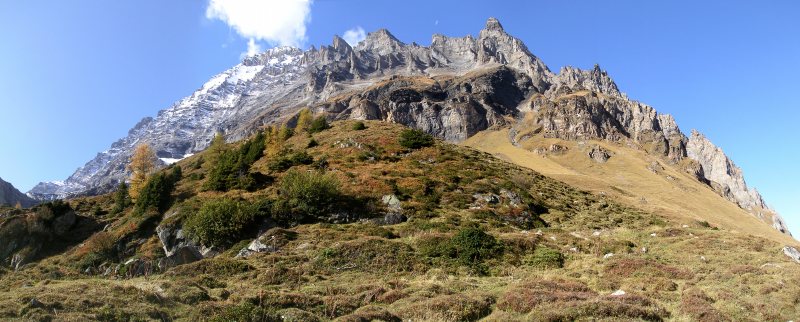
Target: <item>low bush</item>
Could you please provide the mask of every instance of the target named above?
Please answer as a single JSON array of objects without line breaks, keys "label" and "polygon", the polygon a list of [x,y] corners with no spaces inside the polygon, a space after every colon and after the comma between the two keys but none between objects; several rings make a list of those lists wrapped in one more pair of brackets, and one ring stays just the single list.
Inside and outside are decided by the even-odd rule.
[{"label": "low bush", "polygon": [[469,227],[460,230],[450,241],[455,253],[456,259],[463,265],[473,265],[481,262],[486,259],[492,258],[502,253],[503,247],[493,236],[488,234],[478,227]]},{"label": "low bush", "polygon": [[433,146],[434,140],[432,136],[422,131],[414,129],[407,129],[400,132],[399,143],[402,147],[410,149],[418,149],[424,147]]},{"label": "low bush", "polygon": [[314,119],[311,123],[308,129],[308,132],[312,134],[315,133],[321,132],[325,130],[330,128],[330,126],[327,121],[325,116],[323,115]]},{"label": "low bush", "polygon": [[504,250],[502,243],[496,240],[492,235],[488,234],[478,227],[467,227],[460,230],[453,236],[449,238],[442,236],[433,236],[419,240],[417,247],[420,253],[424,256],[431,258],[441,257],[453,260],[460,265],[468,266],[481,272],[485,270],[483,266],[483,261],[487,259],[494,258],[502,254]]},{"label": "low bush", "polygon": [[316,265],[321,268],[330,269],[334,271],[351,270],[371,272],[400,272],[413,270],[416,262],[413,248],[401,242],[397,242],[375,237],[368,237],[360,239],[343,242],[331,248],[322,249],[316,259]]},{"label": "low bush", "polygon": [[252,230],[253,226],[258,220],[268,216],[268,212],[269,206],[265,203],[255,204],[223,198],[206,202],[197,214],[188,218],[184,224],[187,233],[197,241],[205,245],[218,246],[229,246],[235,243],[244,237],[246,233]]},{"label": "low bush", "polygon": [[357,131],[364,130],[367,128],[364,122],[359,121],[355,123],[354,123],[352,127],[352,130]]},{"label": "low bush", "polygon": [[294,166],[301,165],[308,165],[314,162],[314,158],[304,151],[299,152],[291,152],[275,158],[271,160],[268,164],[269,170],[274,171],[284,171]]},{"label": "low bush", "polygon": [[275,204],[274,212],[276,219],[291,222],[305,222],[322,216],[331,212],[341,196],[339,181],[332,175],[314,171],[302,171],[289,170],[280,181],[278,185],[279,197]]},{"label": "low bush", "polygon": [[524,263],[527,265],[543,269],[562,268],[564,264],[564,256],[558,250],[543,246],[535,248],[533,254],[529,255],[524,258]]},{"label": "low bush", "polygon": [[49,222],[55,218],[60,216],[66,213],[72,209],[69,204],[64,202],[60,200],[57,200],[40,205],[36,211],[36,217],[41,220],[45,222]]}]

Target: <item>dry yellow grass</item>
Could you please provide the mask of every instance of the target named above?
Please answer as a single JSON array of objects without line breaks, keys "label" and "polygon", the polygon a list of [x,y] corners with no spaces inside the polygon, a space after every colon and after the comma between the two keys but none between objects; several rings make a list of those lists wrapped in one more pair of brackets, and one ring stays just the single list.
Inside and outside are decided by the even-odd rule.
[{"label": "dry yellow grass", "polygon": [[[537,137],[527,141],[520,147],[513,146],[508,138],[508,129],[482,131],[462,144],[493,154],[500,158],[531,169],[579,188],[609,195],[622,202],[680,222],[705,221],[736,234],[749,234],[770,239],[777,242],[789,245],[799,245],[796,240],[777,231],[719,195],[707,186],[699,182],[686,173],[644,152],[613,143],[600,141],[587,141],[583,143],[550,138]],[[588,148],[596,144],[612,152],[613,156],[604,164],[597,163],[587,157]],[[558,155],[551,154],[541,155],[531,151],[538,147],[548,147],[552,144],[558,144],[568,148],[568,152]],[[648,170],[648,165],[657,160],[664,168],[656,173]]]}]

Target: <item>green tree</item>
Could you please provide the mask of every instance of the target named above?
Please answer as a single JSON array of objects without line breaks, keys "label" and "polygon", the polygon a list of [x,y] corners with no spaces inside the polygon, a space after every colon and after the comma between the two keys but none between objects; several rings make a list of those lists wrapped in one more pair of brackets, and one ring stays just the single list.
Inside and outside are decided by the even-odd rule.
[{"label": "green tree", "polygon": [[311,112],[308,108],[304,108],[298,113],[297,124],[295,128],[297,132],[304,132],[308,131],[312,121],[313,116]]},{"label": "green tree", "polygon": [[174,183],[172,176],[162,173],[157,173],[150,178],[141,190],[140,195],[135,204],[134,212],[140,215],[145,213],[149,210],[155,210],[160,213],[162,213],[168,209],[172,200],[171,199],[171,195],[174,188],[175,181]]},{"label": "green tree", "polygon": [[115,204],[113,209],[112,213],[116,214],[120,213],[129,206],[131,205],[131,199],[128,191],[128,187],[125,182],[121,182],[118,187],[114,195]]},{"label": "green tree", "polygon": [[223,135],[221,132],[217,132],[211,142],[204,157],[208,163],[212,165],[216,163],[221,154],[225,151],[225,145],[226,143]]}]

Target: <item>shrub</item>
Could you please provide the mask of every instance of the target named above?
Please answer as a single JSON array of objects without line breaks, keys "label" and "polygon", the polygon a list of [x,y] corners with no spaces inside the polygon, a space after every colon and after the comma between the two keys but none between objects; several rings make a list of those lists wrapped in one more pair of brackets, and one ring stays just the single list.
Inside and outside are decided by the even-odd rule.
[{"label": "shrub", "polygon": [[318,267],[330,269],[334,271],[345,269],[353,269],[366,272],[391,272],[412,271],[415,265],[414,250],[409,246],[401,242],[392,241],[377,237],[367,237],[336,244],[334,247],[322,249],[316,259],[315,263]]},{"label": "shrub", "polygon": [[472,265],[475,263],[479,263],[486,259],[494,257],[503,251],[502,246],[493,236],[486,233],[478,227],[469,227],[460,230],[452,239],[450,242],[455,252],[456,259],[463,265]]},{"label": "shrub", "polygon": [[314,158],[304,151],[299,152],[289,153],[283,156],[276,158],[272,160],[268,163],[268,168],[272,171],[283,171],[297,165],[308,165],[314,162]]},{"label": "shrub", "polygon": [[36,214],[37,218],[43,221],[48,222],[66,213],[72,209],[70,205],[60,200],[57,200],[43,204],[37,209]]},{"label": "shrub", "polygon": [[311,172],[303,172],[291,170],[280,180],[278,187],[279,193],[279,199],[276,204],[275,212],[279,219],[286,220],[293,222],[302,222],[329,213],[340,197],[340,185],[337,179],[331,175],[315,171]]},{"label": "shrub", "polygon": [[319,144],[316,140],[312,138],[307,144],[306,148],[312,148],[318,146]]},{"label": "shrub", "polygon": [[259,219],[267,215],[265,209],[269,208],[263,204],[250,204],[246,202],[223,198],[206,202],[201,208],[199,212],[185,221],[184,227],[189,235],[199,242],[205,245],[218,246],[229,246],[241,239],[253,226]]},{"label": "shrub", "polygon": [[308,129],[308,132],[312,134],[315,133],[321,132],[325,130],[330,128],[330,125],[328,124],[326,119],[324,115],[323,115],[314,119],[311,123]]},{"label": "shrub", "polygon": [[402,147],[410,149],[418,149],[424,147],[433,146],[434,140],[432,136],[422,131],[414,129],[405,129],[400,134],[399,143]]},{"label": "shrub", "polygon": [[493,236],[486,233],[479,227],[468,227],[460,230],[453,237],[449,238],[441,236],[434,236],[420,240],[417,247],[422,255],[428,257],[442,257],[450,259],[461,265],[468,266],[481,272],[485,271],[486,267],[483,266],[483,261],[500,255],[504,250],[502,243],[496,240]]},{"label": "shrub", "polygon": [[361,121],[357,121],[359,122],[354,123],[352,127],[352,130],[358,131],[366,129],[366,125]]},{"label": "shrub", "polygon": [[559,268],[563,267],[564,263],[564,257],[558,250],[547,247],[541,246],[543,247],[537,247],[534,251],[534,253],[528,256],[524,259],[524,263],[531,266],[544,269],[555,268]]}]

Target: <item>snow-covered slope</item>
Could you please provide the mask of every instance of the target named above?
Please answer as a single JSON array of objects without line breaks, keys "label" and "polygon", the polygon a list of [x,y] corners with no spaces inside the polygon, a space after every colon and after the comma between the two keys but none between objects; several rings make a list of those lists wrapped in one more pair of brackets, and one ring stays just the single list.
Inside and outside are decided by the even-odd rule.
[{"label": "snow-covered slope", "polygon": [[225,132],[230,124],[252,116],[255,105],[241,103],[243,96],[259,96],[267,102],[277,99],[290,88],[304,71],[304,65],[300,61],[304,55],[298,48],[280,47],[246,59],[240,64],[213,77],[192,94],[159,113],[156,117],[146,117],[133,127],[125,137],[112,144],[108,150],[99,153],[91,160],[63,182],[53,182],[41,183],[32,189],[27,195],[41,199],[65,198],[82,194],[91,194],[105,191],[117,185],[125,176],[125,169],[134,147],[140,143],[147,143],[152,146],[161,160],[166,163],[183,158],[206,147],[217,131]]}]

